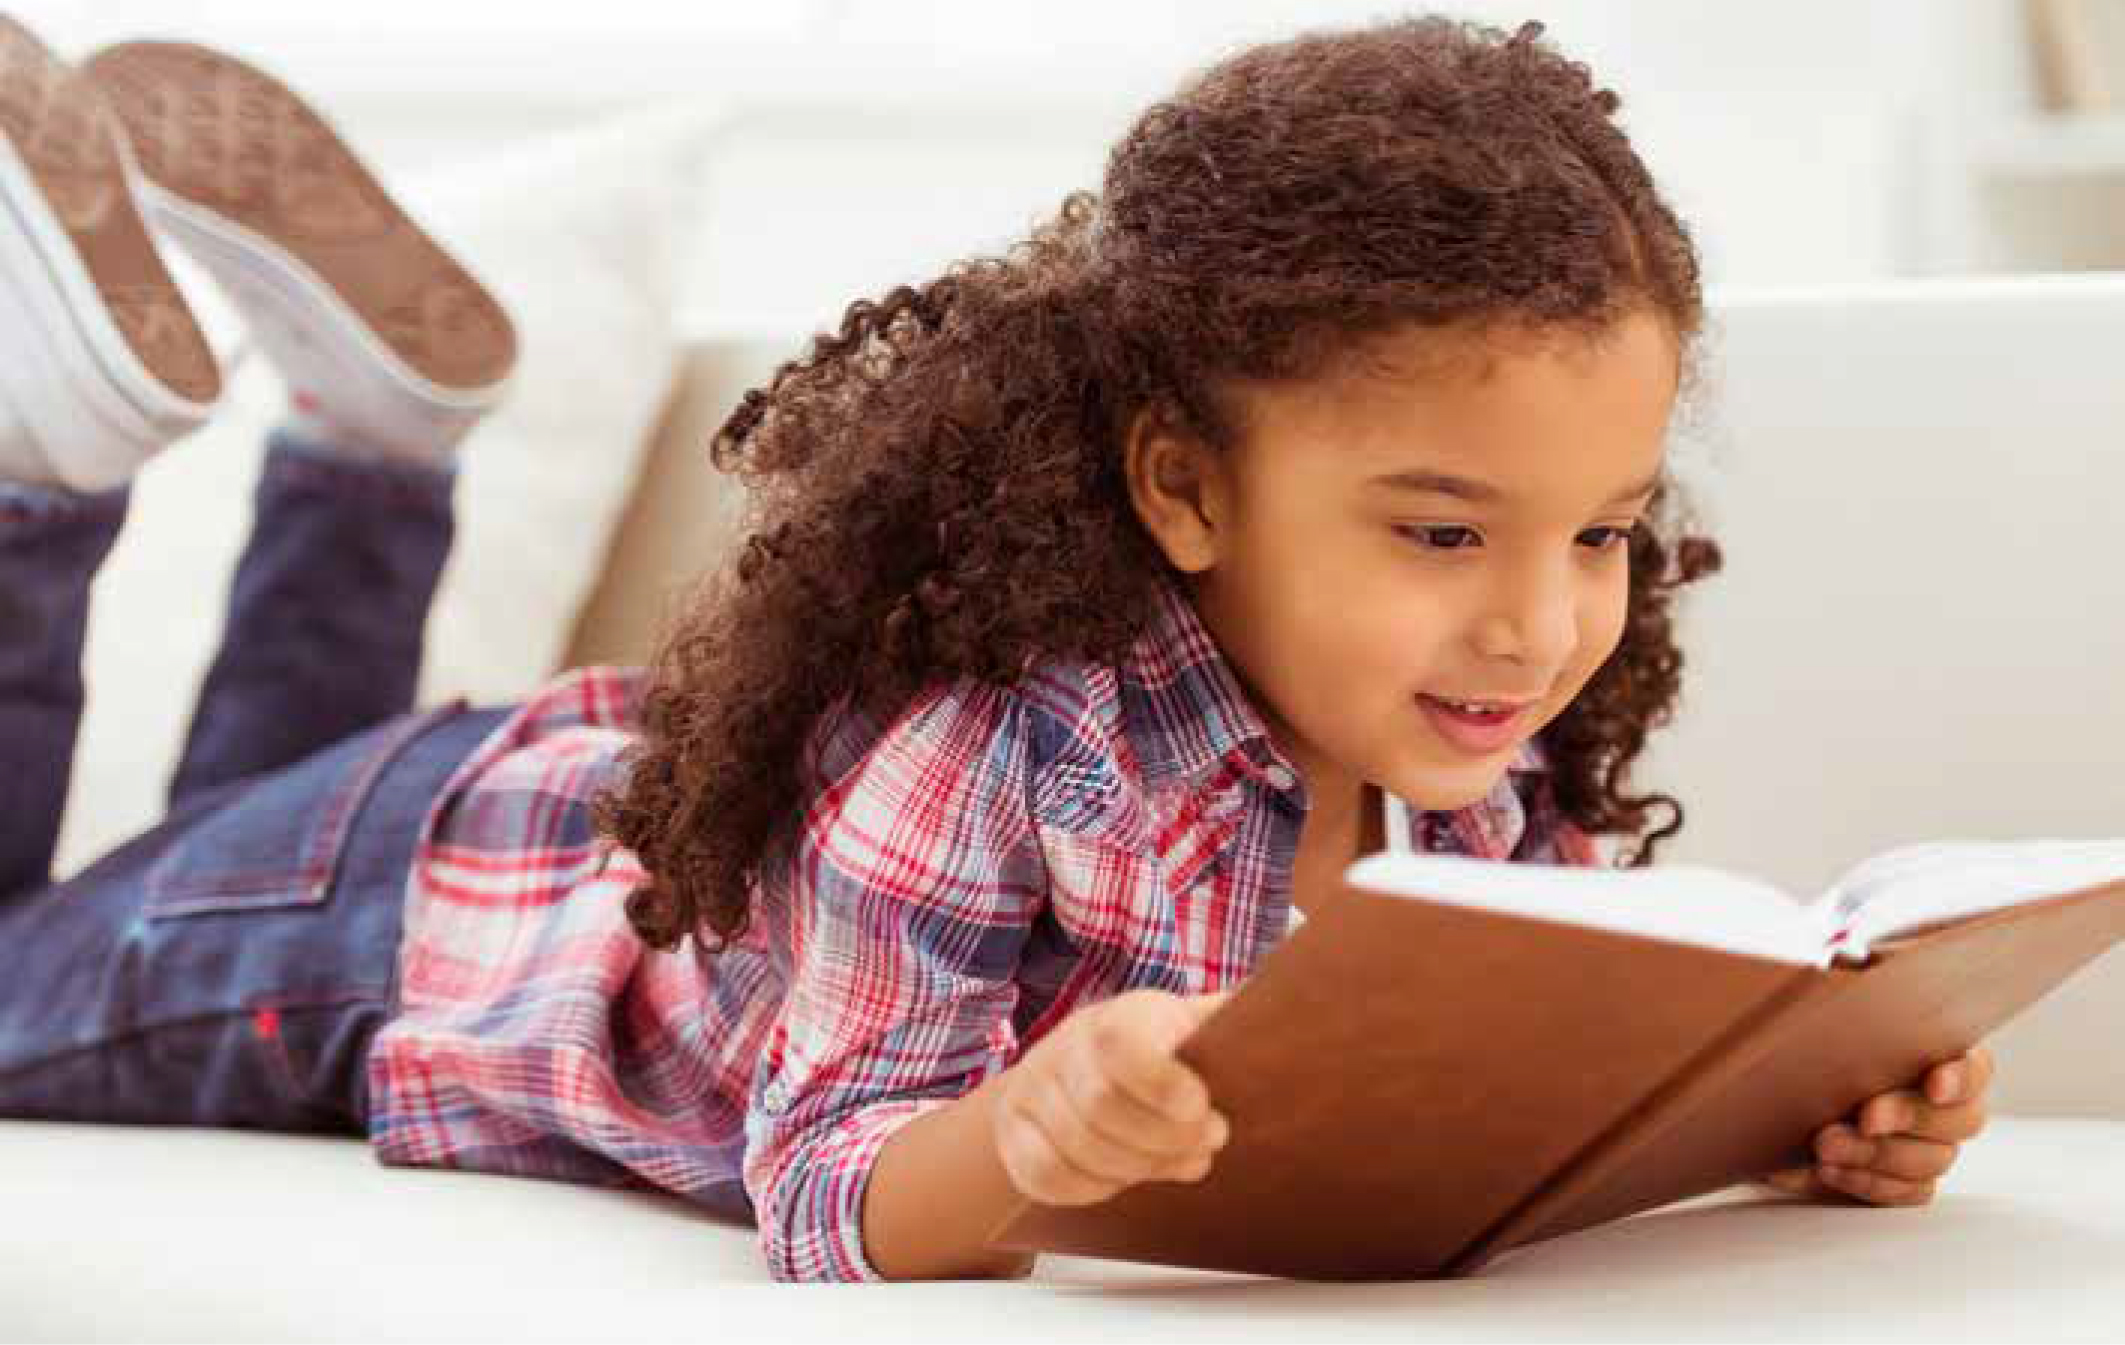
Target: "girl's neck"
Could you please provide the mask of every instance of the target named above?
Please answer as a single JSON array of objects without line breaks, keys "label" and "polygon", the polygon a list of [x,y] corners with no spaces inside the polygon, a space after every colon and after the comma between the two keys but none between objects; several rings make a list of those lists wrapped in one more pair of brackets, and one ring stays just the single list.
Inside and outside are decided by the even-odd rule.
[{"label": "girl's neck", "polygon": [[1303,827],[1293,872],[1291,899],[1308,918],[1318,913],[1318,904],[1332,898],[1338,878],[1354,859],[1385,849],[1384,796],[1380,788],[1368,782],[1360,782],[1356,804],[1337,815],[1327,815],[1317,808],[1309,811]]}]

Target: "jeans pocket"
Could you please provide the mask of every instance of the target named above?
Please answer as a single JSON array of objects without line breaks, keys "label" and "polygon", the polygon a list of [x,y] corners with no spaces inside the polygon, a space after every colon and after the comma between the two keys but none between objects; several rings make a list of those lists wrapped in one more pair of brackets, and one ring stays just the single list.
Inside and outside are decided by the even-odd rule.
[{"label": "jeans pocket", "polygon": [[152,864],[143,882],[142,917],[151,920],[204,913],[320,904],[329,897],[353,822],[384,768],[402,747],[439,719],[458,711],[462,701],[394,718],[240,786],[225,801],[193,822]]}]

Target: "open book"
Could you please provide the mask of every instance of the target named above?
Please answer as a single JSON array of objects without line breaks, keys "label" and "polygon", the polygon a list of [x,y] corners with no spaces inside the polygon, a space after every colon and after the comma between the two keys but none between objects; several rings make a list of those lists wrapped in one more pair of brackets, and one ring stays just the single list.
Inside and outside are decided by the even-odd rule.
[{"label": "open book", "polygon": [[1639,870],[1482,861],[1443,855],[1393,852],[1365,856],[1345,871],[1346,880],[1359,888],[1586,926],[1823,967],[1839,959],[1863,964],[1878,941],[2125,877],[2125,839],[2015,841],[1938,841],[1896,847],[1855,864],[1813,899],[1804,899],[1774,885],[1717,867],[1678,864]]},{"label": "open book", "polygon": [[1176,1051],[1206,1082],[1232,1133],[1204,1180],[1145,1182],[1089,1206],[1029,1205],[995,1239],[997,1249],[1059,1252],[1330,1281],[1467,1275],[1505,1251],[1812,1162],[1813,1134],[1878,1093],[1916,1085],[1929,1067],[1968,1050],[2125,936],[2125,840],[1935,841],[1888,850],[1853,866],[1812,901],[1716,866],[1594,868],[1492,861],[1392,850],[1366,854]]}]

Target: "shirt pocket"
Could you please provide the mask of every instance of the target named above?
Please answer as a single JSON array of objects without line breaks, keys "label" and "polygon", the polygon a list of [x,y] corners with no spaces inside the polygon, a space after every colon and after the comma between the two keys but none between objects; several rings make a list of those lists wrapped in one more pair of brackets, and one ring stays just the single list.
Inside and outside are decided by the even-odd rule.
[{"label": "shirt pocket", "polygon": [[156,920],[205,913],[320,904],[328,900],[353,824],[387,764],[410,741],[462,703],[454,702],[390,719],[288,765],[235,786],[228,797],[193,821],[152,863],[144,879],[143,917]]}]

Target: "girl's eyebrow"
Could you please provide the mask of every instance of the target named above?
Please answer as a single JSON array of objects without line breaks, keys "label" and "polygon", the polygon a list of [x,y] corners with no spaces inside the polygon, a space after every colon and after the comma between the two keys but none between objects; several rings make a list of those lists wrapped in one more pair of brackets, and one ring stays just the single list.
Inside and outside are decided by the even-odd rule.
[{"label": "girl's eyebrow", "polygon": [[[1494,502],[1504,498],[1504,492],[1497,486],[1481,481],[1432,470],[1419,469],[1394,472],[1371,478],[1367,485],[1382,485],[1413,492],[1442,494],[1477,502]],[[1648,495],[1658,486],[1661,469],[1657,469],[1641,483],[1625,488],[1612,497],[1609,503],[1616,504]]]}]

